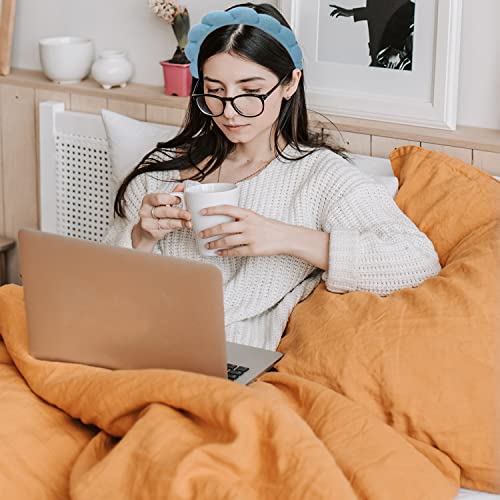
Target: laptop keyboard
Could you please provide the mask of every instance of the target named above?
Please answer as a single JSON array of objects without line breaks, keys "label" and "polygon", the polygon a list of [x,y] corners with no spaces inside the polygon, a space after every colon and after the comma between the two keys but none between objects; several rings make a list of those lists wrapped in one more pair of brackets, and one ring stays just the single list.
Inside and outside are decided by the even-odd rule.
[{"label": "laptop keyboard", "polygon": [[228,363],[227,365],[227,369],[228,379],[231,380],[235,380],[249,370],[249,368],[244,366],[240,366]]}]

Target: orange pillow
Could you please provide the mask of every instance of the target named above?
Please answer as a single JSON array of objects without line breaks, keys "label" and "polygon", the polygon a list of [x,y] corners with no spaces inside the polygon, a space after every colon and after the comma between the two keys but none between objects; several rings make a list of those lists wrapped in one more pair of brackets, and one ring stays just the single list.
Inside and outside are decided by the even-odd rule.
[{"label": "orange pillow", "polygon": [[278,371],[297,374],[320,382],[358,402],[392,426],[412,438],[434,446],[446,454],[461,468],[463,487],[500,493],[499,419],[494,405],[500,393],[500,361],[495,352],[495,338],[498,334],[499,287],[496,273],[499,251],[498,203],[500,199],[500,183],[481,171],[457,159],[416,147],[405,146],[391,153],[392,167],[401,184],[395,200],[400,207],[434,243],[443,268],[439,275],[429,279],[417,288],[403,289],[384,298],[364,291],[339,294],[328,292],[322,283],[305,301],[296,306],[278,350],[286,354],[277,366]]},{"label": "orange pillow", "polygon": [[494,220],[498,220],[500,183],[484,172],[462,161],[443,154],[412,146],[404,146],[393,151],[390,158],[394,173],[400,180],[400,189],[395,199],[399,206],[433,242],[443,266],[446,262],[450,251],[468,235],[478,228]]}]

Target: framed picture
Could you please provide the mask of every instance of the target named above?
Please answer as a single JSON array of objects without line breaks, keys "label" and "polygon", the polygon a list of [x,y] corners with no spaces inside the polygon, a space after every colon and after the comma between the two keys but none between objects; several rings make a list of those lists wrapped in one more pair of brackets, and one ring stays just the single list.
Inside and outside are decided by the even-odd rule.
[{"label": "framed picture", "polygon": [[10,67],[12,43],[14,27],[14,20],[16,0],[0,0],[0,75],[5,76],[10,73]]},{"label": "framed picture", "polygon": [[304,72],[308,104],[311,109],[335,115],[445,129],[456,129],[462,0],[278,0],[278,6],[290,23],[295,32],[304,55]]}]

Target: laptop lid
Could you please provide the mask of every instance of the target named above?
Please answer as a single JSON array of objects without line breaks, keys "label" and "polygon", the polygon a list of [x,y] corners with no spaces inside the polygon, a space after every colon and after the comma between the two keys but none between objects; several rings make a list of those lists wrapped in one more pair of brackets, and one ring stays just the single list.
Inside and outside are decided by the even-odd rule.
[{"label": "laptop lid", "polygon": [[157,255],[23,228],[19,233],[19,256],[24,288],[30,352],[35,358],[80,363],[111,368],[131,369],[138,368],[163,368],[187,370],[227,378],[222,273],[215,265],[179,258]]}]

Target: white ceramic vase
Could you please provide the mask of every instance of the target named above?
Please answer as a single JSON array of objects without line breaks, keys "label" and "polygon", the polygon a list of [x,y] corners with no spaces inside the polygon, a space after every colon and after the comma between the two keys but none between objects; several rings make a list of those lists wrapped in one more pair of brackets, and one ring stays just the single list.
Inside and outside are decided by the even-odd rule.
[{"label": "white ceramic vase", "polygon": [[91,73],[93,78],[105,89],[109,89],[114,86],[125,87],[133,74],[133,66],[124,50],[116,49],[118,50],[105,50],[100,53],[98,58],[92,66]]}]

